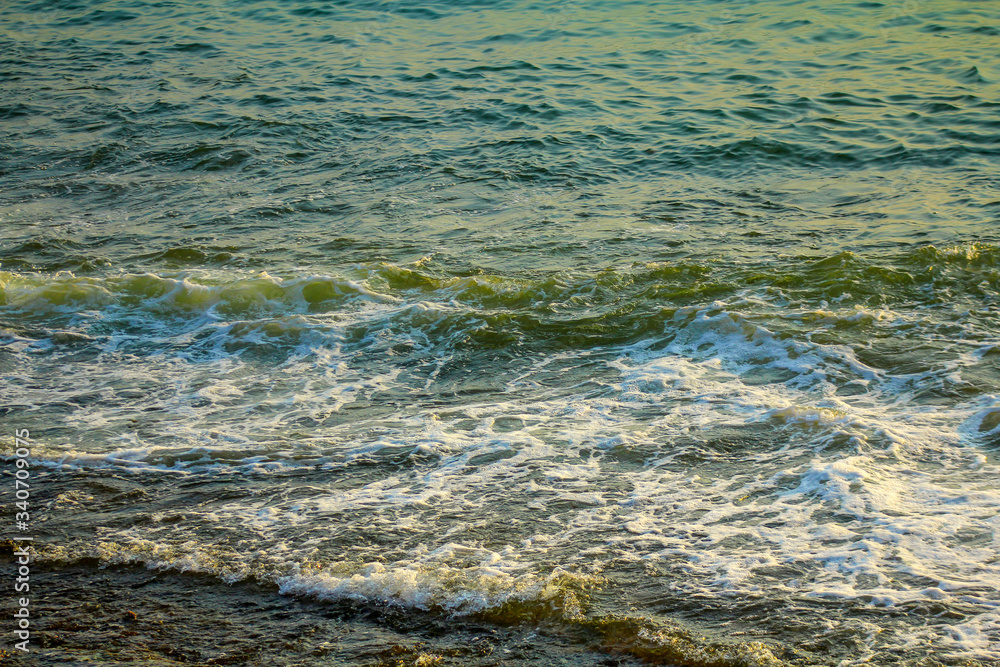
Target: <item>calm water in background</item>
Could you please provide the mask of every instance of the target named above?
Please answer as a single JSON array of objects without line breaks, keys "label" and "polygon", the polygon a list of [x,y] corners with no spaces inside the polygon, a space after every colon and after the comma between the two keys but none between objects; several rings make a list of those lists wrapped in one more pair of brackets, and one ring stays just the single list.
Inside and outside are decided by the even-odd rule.
[{"label": "calm water in background", "polygon": [[[211,575],[202,586],[249,580],[308,598],[389,609],[414,623],[484,622],[577,639],[586,650],[682,664],[989,662],[1000,654],[1000,71],[1000,3],[959,0],[888,2],[354,2],[12,2],[0,9],[0,357],[5,429],[31,429],[38,504],[33,519],[41,557],[48,563],[137,564]],[[310,664],[368,664],[346,640]],[[459,649],[439,664],[472,664]]]}]

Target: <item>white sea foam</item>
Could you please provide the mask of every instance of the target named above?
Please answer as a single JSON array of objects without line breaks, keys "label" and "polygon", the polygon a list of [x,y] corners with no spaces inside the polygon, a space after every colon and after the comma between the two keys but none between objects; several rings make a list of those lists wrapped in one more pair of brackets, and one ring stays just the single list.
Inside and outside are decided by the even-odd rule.
[{"label": "white sea foam", "polygon": [[[380,601],[455,611],[481,610],[527,594],[544,597],[553,565],[579,574],[598,564],[608,570],[647,564],[669,574],[671,591],[720,600],[766,594],[894,607],[928,602],[963,608],[964,620],[884,633],[877,642],[899,648],[932,640],[954,658],[985,658],[1000,650],[996,558],[1000,521],[996,463],[981,446],[1000,433],[996,396],[983,394],[945,405],[912,400],[912,387],[946,378],[955,384],[990,358],[974,345],[920,373],[895,374],[861,362],[850,347],[785,337],[725,304],[678,311],[664,323],[665,340],[531,358],[502,380],[503,398],[412,408],[407,401],[434,386],[455,350],[428,342],[423,329],[463,311],[460,304],[366,302],[348,313],[252,323],[200,320],[181,336],[159,339],[189,351],[148,356],[133,365],[122,352],[137,340],[107,339],[103,354],[127,363],[79,378],[98,400],[72,411],[66,421],[81,428],[119,431],[100,452],[46,441],[33,453],[40,464],[61,469],[103,467],[137,471],[289,473],[300,469],[309,489],[288,499],[270,494],[188,510],[183,528],[155,517],[142,529],[108,530],[106,558],[203,571],[233,579],[265,572],[287,592]],[[375,350],[392,349],[377,337],[430,351],[416,375],[399,365],[359,360],[365,349],[347,345],[350,328],[360,323]],[[280,364],[264,366],[224,348],[235,335],[263,343],[294,330],[304,336]],[[156,428],[119,430],[137,387],[145,387]],[[347,419],[345,413],[381,396],[393,396],[397,406],[387,417]],[[815,323],[899,321],[893,313],[810,314]],[[259,547],[241,555],[216,539],[230,532]],[[367,533],[393,537],[390,551],[345,536]],[[354,477],[368,465],[380,466],[371,478]],[[163,447],[149,432],[184,445]],[[383,333],[373,322],[392,322],[394,333]],[[331,560],[329,553],[347,550],[351,557]],[[126,386],[108,394],[113,379]],[[107,407],[120,399],[123,413]],[[292,529],[303,543],[288,542]]]}]

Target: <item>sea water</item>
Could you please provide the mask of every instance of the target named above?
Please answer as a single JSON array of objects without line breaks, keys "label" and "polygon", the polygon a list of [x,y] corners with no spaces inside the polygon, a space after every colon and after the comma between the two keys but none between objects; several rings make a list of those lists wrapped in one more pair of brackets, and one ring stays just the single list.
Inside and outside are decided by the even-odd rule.
[{"label": "sea water", "polygon": [[[200,575],[191,604],[234,582],[336,607],[391,612],[398,632],[475,623],[580,646],[584,656],[687,665],[989,664],[1000,647],[1000,4],[963,0],[870,2],[523,0],[279,2],[261,0],[54,2],[9,1],[0,10],[0,389],[11,486],[16,428],[31,431],[32,521],[38,567],[129,572],[128,566]],[[375,664],[347,635],[304,664]],[[404,664],[474,664],[471,648],[437,653],[430,647]],[[483,664],[559,664],[557,650],[544,659],[495,654]],[[44,653],[57,661],[74,643]]]}]

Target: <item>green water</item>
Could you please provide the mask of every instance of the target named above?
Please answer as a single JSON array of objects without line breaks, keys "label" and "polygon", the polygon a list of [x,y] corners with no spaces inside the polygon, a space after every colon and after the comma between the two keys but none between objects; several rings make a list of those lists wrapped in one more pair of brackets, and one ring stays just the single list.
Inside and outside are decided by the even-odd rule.
[{"label": "green water", "polygon": [[73,659],[206,661],[221,654],[193,625],[169,640],[194,647],[179,657],[112,628],[68,636],[62,597],[76,599],[107,566],[112,590],[131,591],[138,565],[165,572],[154,586],[169,598],[185,572],[209,619],[227,605],[222,586],[239,581],[233,635],[292,633],[281,595],[318,626],[325,608],[358,634],[285,651],[264,641],[244,664],[415,664],[656,664],[699,665],[994,664],[1000,651],[997,448],[1000,438],[1000,115],[1000,4],[967,0],[893,3],[691,2],[140,2],[7,2],[0,10],[0,412],[10,436],[4,474],[14,474],[14,428],[31,430],[32,523],[40,566],[54,572],[37,628],[42,665]]}]

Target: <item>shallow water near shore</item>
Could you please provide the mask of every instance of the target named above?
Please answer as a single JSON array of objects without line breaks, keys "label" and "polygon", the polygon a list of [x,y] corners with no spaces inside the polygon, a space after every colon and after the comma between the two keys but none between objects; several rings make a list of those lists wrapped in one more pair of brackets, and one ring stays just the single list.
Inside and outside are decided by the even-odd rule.
[{"label": "shallow water near shore", "polygon": [[[580,2],[147,2],[6,3],[0,13],[0,356],[6,476],[13,475],[14,428],[31,431],[31,528],[37,556],[37,654],[38,663],[453,665],[995,665],[1000,654],[1000,177],[1000,7],[992,3]],[[224,620],[227,645],[206,635]]]}]

